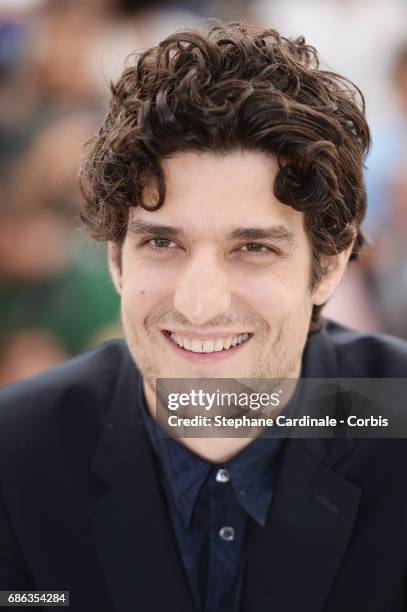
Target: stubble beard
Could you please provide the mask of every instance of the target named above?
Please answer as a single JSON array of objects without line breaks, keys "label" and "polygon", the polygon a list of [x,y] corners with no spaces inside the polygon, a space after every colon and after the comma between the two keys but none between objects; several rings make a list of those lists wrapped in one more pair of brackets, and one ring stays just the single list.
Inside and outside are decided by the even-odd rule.
[{"label": "stubble beard", "polygon": [[[255,363],[250,364],[246,375],[238,378],[259,379],[270,379],[279,380],[291,377],[299,372],[302,355],[307,340],[312,310],[312,303],[307,301],[303,306],[301,313],[284,320],[279,325],[270,348],[266,351],[262,351]],[[151,390],[155,395],[157,387],[156,379],[169,377],[160,368],[152,353],[148,353],[131,318],[122,307],[121,312],[122,323],[130,353],[138,369]],[[177,376],[177,378],[217,378],[216,369],[211,372],[206,368],[191,376]],[[257,342],[259,346],[266,346],[269,341],[269,330],[263,325],[258,334]],[[153,342],[154,327],[152,327],[146,332]]]}]

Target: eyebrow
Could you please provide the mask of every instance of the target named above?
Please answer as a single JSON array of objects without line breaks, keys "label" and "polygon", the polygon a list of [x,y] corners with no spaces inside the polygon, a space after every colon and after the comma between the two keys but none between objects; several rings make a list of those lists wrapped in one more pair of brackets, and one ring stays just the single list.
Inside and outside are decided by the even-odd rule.
[{"label": "eyebrow", "polygon": [[248,240],[269,239],[288,242],[289,243],[295,243],[295,233],[282,225],[275,225],[270,227],[260,228],[237,228],[230,233],[227,238],[231,240]]},{"label": "eyebrow", "polygon": [[132,234],[136,236],[141,235],[151,235],[159,237],[163,235],[163,234],[174,237],[184,237],[185,233],[179,228],[163,225],[144,222],[140,220],[136,220],[130,223],[130,230]]},{"label": "eyebrow", "polygon": [[[264,240],[268,239],[287,242],[291,244],[295,243],[295,233],[283,225],[276,225],[268,227],[237,227],[226,236],[226,240]],[[176,238],[185,238],[185,232],[180,228],[165,225],[149,223],[140,220],[136,220],[130,223],[130,230],[132,234],[136,236],[141,235],[150,235],[159,237],[164,235]]]}]

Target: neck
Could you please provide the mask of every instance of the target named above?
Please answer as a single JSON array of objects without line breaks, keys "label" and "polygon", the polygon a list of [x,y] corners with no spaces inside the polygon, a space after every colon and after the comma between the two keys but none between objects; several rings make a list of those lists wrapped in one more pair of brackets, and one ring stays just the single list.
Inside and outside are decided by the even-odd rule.
[{"label": "neck", "polygon": [[[258,428],[256,428],[257,435],[250,437],[240,437],[236,438],[220,437],[212,437],[208,438],[198,437],[177,437],[176,440],[198,456],[208,461],[215,463],[222,463],[227,461],[236,455],[254,441],[262,431]],[[301,363],[285,378],[290,380],[284,402],[273,415],[275,418],[283,409],[292,396],[296,385],[292,382],[298,380],[301,369]],[[144,378],[143,380],[144,392],[148,410],[152,418],[156,421],[156,394]]]}]

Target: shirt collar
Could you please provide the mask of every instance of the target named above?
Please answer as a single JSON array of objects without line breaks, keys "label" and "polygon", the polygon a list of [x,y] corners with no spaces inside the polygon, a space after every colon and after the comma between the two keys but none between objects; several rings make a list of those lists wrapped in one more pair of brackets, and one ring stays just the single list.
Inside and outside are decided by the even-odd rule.
[{"label": "shirt collar", "polygon": [[264,526],[271,501],[281,456],[281,451],[285,440],[278,437],[259,437],[234,457],[225,463],[224,467],[228,472],[236,494],[242,505],[248,513],[259,525]]}]

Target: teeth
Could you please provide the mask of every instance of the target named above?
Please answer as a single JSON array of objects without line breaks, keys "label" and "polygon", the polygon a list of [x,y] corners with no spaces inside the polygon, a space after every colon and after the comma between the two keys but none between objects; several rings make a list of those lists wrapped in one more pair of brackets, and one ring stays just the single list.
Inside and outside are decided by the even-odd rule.
[{"label": "teeth", "polygon": [[223,350],[223,340],[221,339],[217,339],[215,343],[214,350],[216,352]]},{"label": "teeth", "polygon": [[220,338],[215,340],[201,340],[194,338],[191,339],[186,337],[180,336],[174,333],[170,333],[171,338],[178,346],[196,353],[207,353],[218,352],[223,350],[227,350],[244,342],[248,339],[249,334],[247,333],[237,336],[231,336],[225,339]]},{"label": "teeth", "polygon": [[196,339],[192,339],[191,346],[191,350],[194,352],[199,353],[203,352],[203,348],[202,343],[201,341]]},{"label": "teeth", "polygon": [[224,349],[229,349],[231,346],[233,337],[231,337],[227,338],[224,342]]}]

